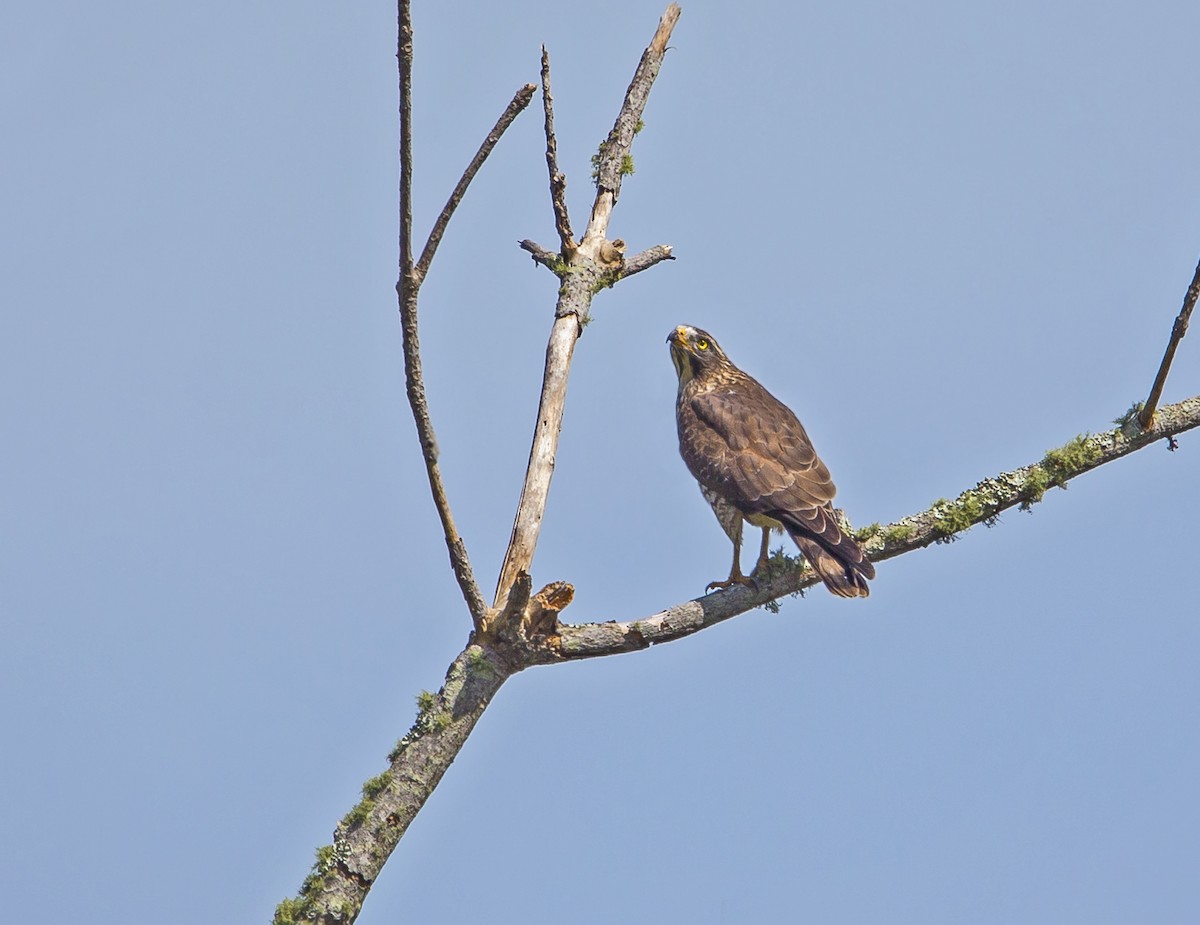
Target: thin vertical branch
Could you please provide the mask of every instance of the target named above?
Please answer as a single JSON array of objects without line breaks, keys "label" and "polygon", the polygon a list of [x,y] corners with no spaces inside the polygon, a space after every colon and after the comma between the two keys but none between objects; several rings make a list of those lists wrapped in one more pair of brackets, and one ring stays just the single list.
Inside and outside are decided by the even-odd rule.
[{"label": "thin vertical branch", "polygon": [[413,263],[412,228],[412,111],[411,94],[413,46],[410,0],[398,0],[398,45],[400,108],[400,274],[397,283],[407,395],[414,418],[431,492],[442,526],[452,568],[477,630],[484,628],[489,611],[473,573],[466,547],[456,527],[438,463],[439,452],[424,386],[418,327],[418,301],[419,289],[450,219],[474,177],[506,129],[531,100],[536,86],[529,83],[518,91],[468,165],[435,223],[417,265]]},{"label": "thin vertical branch", "polygon": [[557,158],[557,148],[554,127],[553,101],[550,84],[550,63],[547,49],[543,44],[541,58],[541,80],[544,110],[544,123],[546,146],[545,154],[549,176],[550,192],[556,227],[561,243],[561,253],[565,259],[569,259],[577,246],[574,241],[568,212],[565,200],[565,176],[559,169]]},{"label": "thin vertical branch", "polygon": [[411,19],[410,0],[398,0],[398,46],[400,110],[400,188],[399,192],[400,210],[399,248],[400,252],[401,284],[410,278],[413,269],[412,246],[412,110],[411,90],[413,55],[413,32]]},{"label": "thin vertical branch", "polygon": [[1191,314],[1200,296],[1200,264],[1199,262],[1185,297],[1182,308],[1174,323],[1170,339],[1148,398],[1138,416],[1138,422],[1145,431],[1152,425],[1156,409],[1164,388],[1166,379],[1179,343],[1186,334]]}]

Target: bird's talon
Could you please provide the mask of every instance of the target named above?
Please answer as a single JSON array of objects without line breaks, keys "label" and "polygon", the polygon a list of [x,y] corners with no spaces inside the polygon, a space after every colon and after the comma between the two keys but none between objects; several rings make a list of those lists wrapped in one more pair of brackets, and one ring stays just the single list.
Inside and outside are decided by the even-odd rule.
[{"label": "bird's talon", "polygon": [[723,581],[714,581],[709,583],[706,587],[706,593],[716,590],[725,590],[734,586],[743,586],[748,587],[755,591],[759,590],[758,584],[753,578],[739,575]]}]

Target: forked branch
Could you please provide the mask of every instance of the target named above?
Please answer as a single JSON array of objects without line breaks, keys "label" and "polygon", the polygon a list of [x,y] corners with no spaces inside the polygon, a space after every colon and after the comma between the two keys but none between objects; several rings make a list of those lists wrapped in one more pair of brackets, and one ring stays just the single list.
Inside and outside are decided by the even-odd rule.
[{"label": "forked branch", "polygon": [[528,83],[518,90],[466,168],[434,224],[417,264],[413,264],[412,217],[412,115],[411,92],[413,51],[410,0],[400,0],[398,39],[400,94],[400,272],[397,286],[402,334],[407,396],[412,410],[433,499],[442,527],[453,571],[477,629],[485,625],[489,610],[473,573],[465,544],[456,527],[438,462],[439,451],[424,386],[418,327],[418,302],[419,290],[450,220],[471,182],[507,128],[530,102],[536,86]]},{"label": "forked branch", "polygon": [[562,245],[560,260],[530,240],[520,244],[540,263],[553,270],[562,282],[546,352],[542,389],[529,460],[511,536],[497,585],[493,609],[506,612],[509,594],[520,575],[529,573],[545,511],[563,418],[568,378],[574,347],[589,317],[592,298],[598,290],[670,257],[670,247],[660,246],[640,255],[632,270],[625,271],[620,249],[605,238],[621,182],[621,175],[669,40],[681,12],[678,4],[670,3],[661,18],[653,38],[641,58],[611,132],[601,147],[597,164],[597,193],[585,237],[576,249],[570,235],[570,223],[563,195],[565,184],[558,169],[554,136],[548,55],[543,52],[542,63],[548,171],[556,225]]}]

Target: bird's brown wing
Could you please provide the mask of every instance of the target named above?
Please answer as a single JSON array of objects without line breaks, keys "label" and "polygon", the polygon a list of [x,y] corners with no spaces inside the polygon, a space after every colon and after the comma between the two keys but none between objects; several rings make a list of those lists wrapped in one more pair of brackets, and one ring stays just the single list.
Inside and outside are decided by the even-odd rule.
[{"label": "bird's brown wing", "polygon": [[807,558],[834,592],[857,597],[866,593],[866,583],[857,576],[874,577],[874,569],[856,542],[843,532],[834,518],[831,503],[836,491],[827,468],[817,455],[797,416],[748,375],[734,386],[722,387],[694,396],[689,404],[696,430],[704,432],[703,471],[692,470],[698,479],[726,497],[746,515],[761,514],[782,522]]},{"label": "bird's brown wing", "polygon": [[711,432],[705,442],[706,453],[717,467],[721,485],[713,485],[747,514],[764,514],[777,510],[801,512],[829,505],[836,491],[827,468],[817,455],[802,425],[793,413],[753,379],[746,377],[734,387],[721,388],[695,396],[690,403],[698,422]]}]

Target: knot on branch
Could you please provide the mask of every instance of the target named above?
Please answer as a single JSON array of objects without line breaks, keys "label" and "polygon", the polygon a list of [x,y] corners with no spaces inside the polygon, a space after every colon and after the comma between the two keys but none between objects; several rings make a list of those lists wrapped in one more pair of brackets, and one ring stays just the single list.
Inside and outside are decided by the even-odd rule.
[{"label": "knot on branch", "polygon": [[528,637],[553,635],[558,633],[558,615],[573,601],[574,587],[566,581],[555,581],[547,585],[534,595],[527,606],[523,619],[524,634]]},{"label": "knot on branch", "polygon": [[573,600],[575,588],[567,581],[550,582],[535,594],[531,594],[531,579],[527,572],[522,569],[513,585],[505,605],[490,621],[487,630],[496,638],[510,643],[524,644],[535,638],[558,634],[558,616]]},{"label": "knot on branch", "polygon": [[611,241],[607,240],[602,241],[597,252],[597,262],[602,268],[612,269],[621,267],[624,262],[625,242],[621,239],[616,239]]}]

